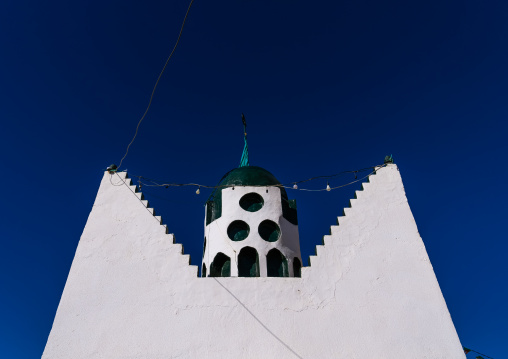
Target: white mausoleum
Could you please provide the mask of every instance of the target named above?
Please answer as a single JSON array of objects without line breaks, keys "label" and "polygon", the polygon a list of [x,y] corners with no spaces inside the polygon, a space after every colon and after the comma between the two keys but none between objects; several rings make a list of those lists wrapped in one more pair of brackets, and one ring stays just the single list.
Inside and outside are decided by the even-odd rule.
[{"label": "white mausoleum", "polygon": [[243,166],[228,172],[219,183],[218,188],[212,195],[212,200],[207,201],[205,220],[205,239],[202,269],[202,276],[225,277],[301,277],[301,259],[296,209],[296,202],[288,199],[285,189],[271,173],[259,167],[251,166]]},{"label": "white mausoleum", "polygon": [[302,268],[296,207],[274,176],[262,168],[246,166],[233,170],[224,177],[219,187],[207,203],[205,218],[205,243],[201,268],[189,265],[189,260],[168,230],[124,172],[104,175],[93,207],[79,243],[43,355],[43,359],[114,358],[168,359],[173,358],[337,358],[344,359],[401,358],[465,359],[464,353],[409,206],[397,165],[389,164],[371,176],[346,209],[311,259],[311,266]]}]

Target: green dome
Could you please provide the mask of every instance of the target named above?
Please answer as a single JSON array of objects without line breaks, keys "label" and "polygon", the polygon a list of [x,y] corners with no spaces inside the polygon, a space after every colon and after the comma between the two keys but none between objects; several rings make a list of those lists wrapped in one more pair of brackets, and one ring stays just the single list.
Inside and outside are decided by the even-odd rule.
[{"label": "green dome", "polygon": [[247,166],[234,169],[227,173],[220,182],[219,186],[265,186],[282,185],[275,177],[275,176],[266,170],[260,167],[254,166]]}]

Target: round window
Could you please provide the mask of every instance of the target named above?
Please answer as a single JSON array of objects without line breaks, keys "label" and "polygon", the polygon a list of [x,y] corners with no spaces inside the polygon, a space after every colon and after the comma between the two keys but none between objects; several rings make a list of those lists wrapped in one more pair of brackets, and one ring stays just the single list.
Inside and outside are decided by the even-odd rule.
[{"label": "round window", "polygon": [[258,228],[259,235],[260,235],[263,240],[270,242],[274,242],[278,240],[280,236],[280,229],[278,225],[274,222],[270,220],[263,220],[265,221],[261,222]]},{"label": "round window", "polygon": [[241,198],[239,203],[241,207],[242,208],[247,211],[251,212],[255,212],[259,210],[263,207],[264,203],[263,199],[259,194],[255,193],[248,193]]},{"label": "round window", "polygon": [[247,238],[249,234],[250,229],[248,225],[248,224],[243,221],[239,220],[235,220],[237,221],[234,221],[228,226],[227,233],[230,239],[234,241],[241,241]]}]

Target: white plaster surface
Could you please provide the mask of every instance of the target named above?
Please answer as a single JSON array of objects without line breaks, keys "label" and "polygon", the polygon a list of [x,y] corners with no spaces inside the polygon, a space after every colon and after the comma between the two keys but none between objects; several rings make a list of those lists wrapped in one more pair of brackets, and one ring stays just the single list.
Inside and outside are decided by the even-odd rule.
[{"label": "white plaster surface", "polygon": [[132,192],[115,174],[111,185],[108,173],[104,175],[96,200],[80,241],[42,358],[143,358],[152,359],[185,358],[400,358],[465,359],[464,354],[424,246],[409,207],[397,166],[389,165],[378,171],[357,195],[343,217],[339,217],[339,226],[332,226],[332,234],[325,237],[325,246],[319,246],[311,267],[302,268],[302,278],[197,278],[197,266],[189,266],[188,256],[181,254],[181,247]]},{"label": "white plaster surface", "polygon": [[[271,249],[276,248],[287,258],[289,276],[293,278],[293,262],[295,257],[301,260],[298,226],[291,223],[283,217],[280,188],[274,187],[236,186],[222,189],[222,216],[205,227],[205,235],[207,243],[203,259],[209,275],[211,265],[217,253],[221,252],[231,258],[231,276],[238,276],[238,255],[243,247],[255,248],[259,256],[260,277],[267,277],[267,265],[266,256]],[[258,227],[261,222],[267,219],[277,223],[282,233],[276,242],[268,242],[262,239],[258,231]],[[251,229],[249,235],[244,241],[233,241],[228,237],[227,228],[234,220],[241,220],[247,223]],[[241,208],[239,204],[240,198],[249,193],[257,193],[264,199],[264,206],[256,212],[250,212]]]}]

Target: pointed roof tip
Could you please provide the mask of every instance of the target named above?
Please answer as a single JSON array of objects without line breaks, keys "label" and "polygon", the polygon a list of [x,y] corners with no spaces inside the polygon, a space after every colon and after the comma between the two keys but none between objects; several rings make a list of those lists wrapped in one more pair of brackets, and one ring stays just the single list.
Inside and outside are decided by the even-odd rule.
[{"label": "pointed roof tip", "polygon": [[111,164],[108,168],[107,166],[106,172],[107,171],[111,174],[115,173],[116,171],[117,173],[118,168],[115,164]]},{"label": "pointed roof tip", "polygon": [[393,164],[394,162],[393,156],[392,154],[388,156],[385,156],[384,163],[387,164],[391,164],[389,163]]},{"label": "pointed roof tip", "polygon": [[244,148],[242,154],[240,163],[239,167],[245,167],[250,166],[249,161],[249,157],[247,140],[245,136],[244,141],[245,141]]},{"label": "pointed roof tip", "polygon": [[239,167],[246,167],[250,165],[249,162],[249,157],[248,148],[247,137],[246,126],[247,126],[245,117],[243,113],[242,114],[242,119],[244,130],[244,146]]}]

